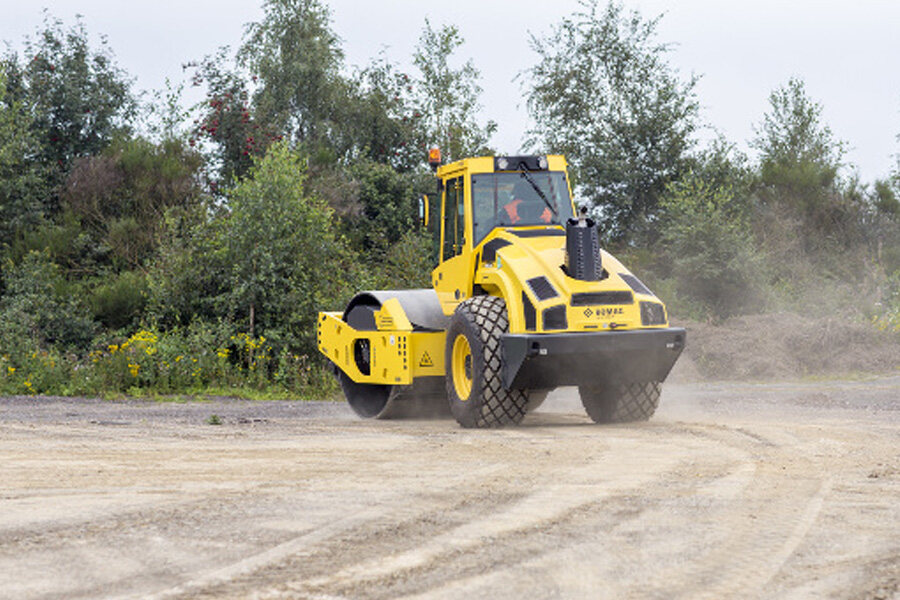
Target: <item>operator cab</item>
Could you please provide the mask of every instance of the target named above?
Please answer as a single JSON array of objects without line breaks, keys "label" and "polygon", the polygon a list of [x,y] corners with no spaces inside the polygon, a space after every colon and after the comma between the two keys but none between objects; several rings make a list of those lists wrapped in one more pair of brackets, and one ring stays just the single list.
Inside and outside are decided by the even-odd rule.
[{"label": "operator cab", "polygon": [[573,215],[572,204],[565,172],[544,170],[536,173],[523,170],[514,172],[476,173],[471,176],[473,207],[474,246],[479,244],[495,227],[508,227],[564,225]]},{"label": "operator cab", "polygon": [[438,154],[431,163],[437,175],[440,194],[430,213],[442,216],[432,222],[437,259],[432,281],[446,315],[452,313],[458,303],[476,293],[472,274],[478,269],[483,245],[493,238],[491,232],[500,229],[513,229],[531,237],[535,235],[564,235],[565,224],[573,215],[573,207],[565,160],[562,156],[509,156],[470,158],[442,165]]},{"label": "operator cab", "polygon": [[431,164],[437,173],[439,184],[437,203],[431,207],[430,214],[443,215],[443,220],[433,224],[438,264],[479,245],[491,231],[497,228],[540,227],[564,227],[567,220],[573,216],[573,207],[565,160],[560,156],[508,156],[468,159],[441,166],[438,152]]}]

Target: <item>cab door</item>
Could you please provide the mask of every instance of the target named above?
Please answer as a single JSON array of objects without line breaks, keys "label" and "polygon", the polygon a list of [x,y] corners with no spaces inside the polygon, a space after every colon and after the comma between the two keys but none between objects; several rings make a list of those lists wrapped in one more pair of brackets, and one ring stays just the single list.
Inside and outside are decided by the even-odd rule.
[{"label": "cab door", "polygon": [[467,176],[464,171],[457,176],[446,179],[442,196],[440,258],[440,263],[432,274],[434,288],[437,293],[444,313],[448,315],[452,314],[459,303],[470,295],[472,290],[471,247],[471,228],[470,193]]}]

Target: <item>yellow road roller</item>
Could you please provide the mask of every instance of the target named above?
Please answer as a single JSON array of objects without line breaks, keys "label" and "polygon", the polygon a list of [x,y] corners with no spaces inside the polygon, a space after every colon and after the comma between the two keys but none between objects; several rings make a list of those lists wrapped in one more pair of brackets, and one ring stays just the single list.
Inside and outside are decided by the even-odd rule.
[{"label": "yellow road roller", "polygon": [[442,165],[435,150],[429,158],[437,178],[437,194],[420,200],[420,213],[434,236],[437,266],[432,273],[432,289],[359,292],[342,312],[319,312],[317,323],[318,349],[332,362],[349,405],[362,418],[384,418],[449,413],[464,427],[484,428],[516,425],[557,386],[576,386],[587,413],[597,424],[649,420],[659,404],[660,388],[686,343],[685,329],[669,326],[665,305],[637,277],[600,246],[596,223],[583,212],[576,212],[564,157],[557,155],[503,156],[470,158]]}]

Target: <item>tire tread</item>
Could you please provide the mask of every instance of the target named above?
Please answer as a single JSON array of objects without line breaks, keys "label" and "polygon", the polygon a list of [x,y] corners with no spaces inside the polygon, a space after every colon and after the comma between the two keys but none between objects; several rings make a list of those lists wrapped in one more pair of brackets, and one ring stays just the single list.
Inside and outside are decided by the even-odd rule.
[{"label": "tire tread", "polygon": [[587,387],[583,386],[578,389],[583,405],[591,419],[597,423],[623,423],[649,420],[658,408],[661,391],[661,382],[638,382],[601,388]]},{"label": "tire tread", "polygon": [[474,423],[476,428],[490,428],[518,424],[525,415],[528,402],[527,392],[523,390],[505,390],[502,384],[502,370],[503,362],[501,341],[502,335],[508,331],[508,324],[505,301],[501,298],[487,295],[474,297],[461,303],[457,309],[458,314],[475,325],[483,346],[484,364],[482,402]]}]

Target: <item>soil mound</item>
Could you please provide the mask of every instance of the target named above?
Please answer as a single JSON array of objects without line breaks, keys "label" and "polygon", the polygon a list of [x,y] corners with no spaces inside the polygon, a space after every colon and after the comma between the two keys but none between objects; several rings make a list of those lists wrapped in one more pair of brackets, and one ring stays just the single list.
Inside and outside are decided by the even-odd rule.
[{"label": "soil mound", "polygon": [[682,359],[686,364],[672,372],[676,380],[691,381],[698,377],[733,380],[784,379],[812,375],[837,375],[857,373],[887,373],[900,369],[900,340],[896,335],[880,332],[865,322],[831,317],[811,317],[789,312],[736,317],[719,324],[672,320],[674,324],[688,329],[688,342]]}]

